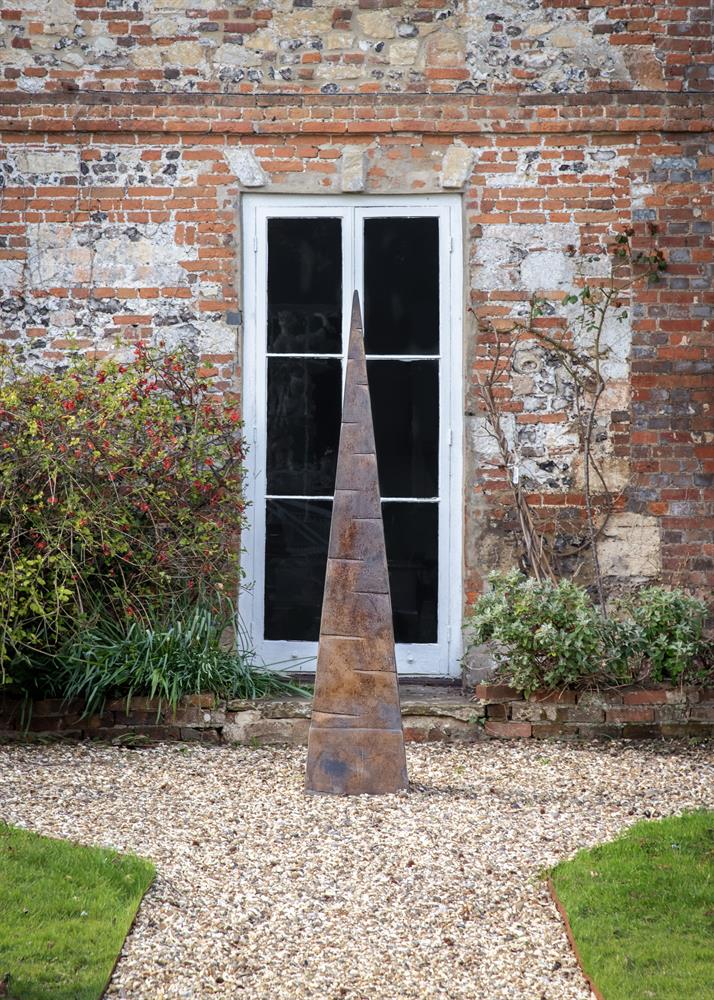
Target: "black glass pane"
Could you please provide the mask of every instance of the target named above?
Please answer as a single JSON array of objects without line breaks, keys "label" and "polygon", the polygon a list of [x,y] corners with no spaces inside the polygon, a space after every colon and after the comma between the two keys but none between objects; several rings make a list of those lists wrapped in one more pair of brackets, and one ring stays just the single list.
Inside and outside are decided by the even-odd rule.
[{"label": "black glass pane", "polygon": [[380,482],[381,496],[422,497],[438,496],[439,394],[437,361],[385,361],[368,361],[368,371]]},{"label": "black glass pane", "polygon": [[428,643],[437,641],[438,553],[438,505],[434,503],[386,503],[382,505],[396,643]]},{"label": "black glass pane", "polygon": [[[314,641],[318,640],[332,506],[330,501],[268,500],[266,524],[265,638],[275,640]],[[396,642],[421,643],[436,642],[437,636],[438,540],[438,504],[383,503],[383,512],[395,635]]]},{"label": "black glass pane", "polygon": [[318,637],[327,557],[332,505],[331,501],[268,500],[266,516],[265,607],[265,639],[277,640],[317,641]]},{"label": "black glass pane", "polygon": [[341,221],[337,219],[268,219],[268,351],[272,353],[341,353],[342,260],[341,241]]},{"label": "black glass pane", "polygon": [[365,345],[367,354],[437,354],[439,350],[439,303],[438,220],[434,218],[381,218],[364,220]]},{"label": "black glass pane", "polygon": [[336,359],[268,358],[268,403],[267,492],[271,494],[328,495],[333,494],[340,427],[342,382],[341,377],[341,362]]}]

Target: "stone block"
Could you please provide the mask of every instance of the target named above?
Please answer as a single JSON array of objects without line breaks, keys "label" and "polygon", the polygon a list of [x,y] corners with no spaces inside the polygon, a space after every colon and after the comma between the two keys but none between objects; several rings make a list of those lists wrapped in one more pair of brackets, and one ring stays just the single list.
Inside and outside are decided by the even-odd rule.
[{"label": "stone block", "polygon": [[[128,703],[126,698],[119,701],[119,705],[124,709],[128,704],[128,710],[131,714],[136,711],[151,712],[155,713],[166,710],[167,706],[167,702],[158,698],[152,698],[144,696],[133,696]],[[113,705],[107,707],[113,708]]]},{"label": "stone block", "polygon": [[691,707],[690,714],[691,721],[696,722],[714,722],[714,704],[711,703],[707,704],[698,704]]},{"label": "stone block", "polygon": [[198,729],[205,728],[213,728],[222,726],[225,722],[225,713],[221,711],[211,711],[194,707],[180,708],[174,713],[168,711],[165,717],[167,723],[172,725],[187,726]]},{"label": "stone block", "polygon": [[557,722],[535,722],[532,727],[532,737],[540,739],[549,738],[572,738],[576,737],[578,732],[577,728],[574,724],[570,724]]},{"label": "stone block", "polygon": [[464,690],[472,691],[478,683],[487,683],[493,673],[495,666],[494,656],[490,648],[486,644],[469,649],[462,659],[463,683]]},{"label": "stone block", "polygon": [[654,711],[652,707],[632,706],[624,706],[607,709],[605,714],[607,723],[651,723],[654,719]]},{"label": "stone block", "polygon": [[622,579],[626,578],[643,579],[659,577],[661,570],[660,532],[659,520],[653,516],[629,512],[614,512],[610,517],[600,537],[598,548],[602,574]]},{"label": "stone block", "polygon": [[214,744],[218,744],[222,742],[221,732],[217,729],[213,728],[201,729],[181,726],[180,729],[180,740],[188,742],[196,742]]},{"label": "stone block", "polygon": [[310,719],[312,711],[312,699],[295,697],[276,700],[269,700],[259,703],[261,717],[267,719]]},{"label": "stone block", "polygon": [[594,705],[579,705],[557,707],[557,719],[563,722],[586,723],[595,723],[603,721],[605,713],[603,709]]},{"label": "stone block", "polygon": [[0,263],[0,289],[4,289],[7,292],[17,289],[21,284],[25,266],[25,262],[21,260],[2,260]]},{"label": "stone block", "polygon": [[687,703],[679,703],[677,704],[658,704],[654,706],[654,718],[656,722],[661,723],[677,722],[682,723],[689,720],[692,709]]},{"label": "stone block", "polygon": [[217,698],[212,694],[197,694],[195,695],[189,695],[183,698],[180,703],[180,707],[188,706],[189,707],[197,707],[207,709],[213,709],[216,705]]},{"label": "stone block", "polygon": [[696,691],[691,691],[682,687],[673,688],[666,691],[666,702],[669,704],[684,704],[682,703],[694,704],[700,700],[700,694]]},{"label": "stone block", "polygon": [[623,728],[621,725],[597,723],[579,723],[577,727],[578,736],[583,739],[606,739],[610,738],[614,739],[622,737]]},{"label": "stone block", "polygon": [[261,720],[261,713],[255,708],[249,709],[239,710],[235,712],[227,712],[226,716],[226,720],[223,727],[223,736],[226,741],[239,743],[246,742],[245,732],[247,726]]},{"label": "stone block", "polygon": [[343,148],[341,163],[341,190],[345,192],[361,192],[366,188],[367,169],[367,158],[365,146],[347,146]]},{"label": "stone block", "polygon": [[526,702],[516,702],[511,707],[511,718],[516,721],[528,721],[532,722],[545,721],[549,721],[554,722],[557,718],[558,709],[554,705]]},{"label": "stone block", "polygon": [[404,726],[404,738],[406,742],[434,742],[438,741],[449,742],[474,742],[483,739],[484,730],[478,722],[468,723],[457,720],[446,720],[437,716],[431,718],[409,719]]},{"label": "stone block", "polygon": [[36,149],[18,149],[14,154],[15,165],[21,174],[25,176],[33,175],[68,174],[73,175],[79,173],[79,151],[75,149],[56,150]]},{"label": "stone block", "polygon": [[529,697],[529,701],[542,703],[546,702],[551,703],[555,702],[561,705],[575,705],[578,699],[576,691],[566,689],[553,691],[543,689],[533,692]]},{"label": "stone block", "polygon": [[165,723],[165,716],[163,713],[154,711],[143,711],[133,708],[129,713],[122,711],[112,711],[112,721],[113,725],[122,727],[127,726],[142,726],[148,724],[160,725]]},{"label": "stone block", "polygon": [[650,739],[659,737],[661,734],[661,730],[659,726],[654,724],[639,723],[626,723],[623,727],[622,737],[626,739]]},{"label": "stone block", "polygon": [[480,684],[475,687],[474,697],[479,700],[485,702],[499,702],[523,700],[519,692],[507,685],[484,684]]},{"label": "stone block", "polygon": [[32,710],[33,717],[38,718],[46,718],[63,715],[67,711],[68,705],[61,699],[43,699],[33,703]]},{"label": "stone block", "polygon": [[474,161],[474,150],[462,144],[454,143],[448,149],[443,157],[441,176],[441,186],[445,189],[462,189],[469,179]]},{"label": "stone block", "polygon": [[389,48],[389,61],[392,66],[413,66],[416,62],[419,55],[420,47],[419,39],[416,38],[392,42]]},{"label": "stone block", "polygon": [[241,148],[229,148],[224,151],[224,157],[232,173],[243,187],[251,188],[262,187],[268,184],[269,179],[252,150]]},{"label": "stone block", "polygon": [[254,722],[247,723],[244,728],[243,742],[254,743],[261,745],[286,745],[302,746],[307,745],[308,734],[310,722],[308,719],[265,719]]},{"label": "stone block", "polygon": [[650,689],[632,690],[623,692],[623,705],[647,705],[654,704],[659,705],[668,703],[668,689]]},{"label": "stone block", "polygon": [[393,15],[385,11],[365,11],[358,12],[356,19],[356,23],[359,28],[366,35],[375,38],[385,40],[394,36],[396,23]]},{"label": "stone block", "polygon": [[203,63],[206,50],[198,41],[177,41],[161,49],[162,60],[164,65],[186,68],[198,67]]},{"label": "stone block", "polygon": [[532,725],[527,722],[500,722],[496,720],[487,720],[485,726],[485,731],[487,735],[500,738],[530,738],[532,734]]},{"label": "stone block", "polygon": [[685,738],[691,735],[691,726],[687,723],[669,722],[660,724],[660,733],[663,738]]}]

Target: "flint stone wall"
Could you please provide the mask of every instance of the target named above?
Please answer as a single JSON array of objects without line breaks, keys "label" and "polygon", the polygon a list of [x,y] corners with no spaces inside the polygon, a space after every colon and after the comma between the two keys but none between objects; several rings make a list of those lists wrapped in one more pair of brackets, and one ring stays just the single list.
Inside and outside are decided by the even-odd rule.
[{"label": "flint stone wall", "polygon": [[335,93],[354,92],[405,92],[428,89],[434,92],[493,93],[516,86],[526,92],[579,92],[606,87],[658,90],[702,89],[712,84],[708,0],[657,0],[653,2],[583,3],[578,0],[510,0],[504,4],[475,0],[369,0],[337,3],[332,0],[262,0],[221,4],[209,0],[22,0],[2,10],[0,42],[5,49],[4,79],[29,94],[64,88],[120,88],[207,92],[217,87],[242,93],[272,91]]}]

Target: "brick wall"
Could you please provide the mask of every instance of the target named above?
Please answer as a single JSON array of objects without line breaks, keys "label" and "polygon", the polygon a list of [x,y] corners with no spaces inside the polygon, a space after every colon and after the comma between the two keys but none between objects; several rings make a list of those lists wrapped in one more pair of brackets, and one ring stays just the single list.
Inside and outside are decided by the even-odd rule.
[{"label": "brick wall", "polygon": [[575,691],[537,692],[526,698],[506,686],[482,684],[475,688],[476,703],[485,715],[485,734],[499,738],[617,738],[634,739],[683,737],[710,738],[714,733],[714,691],[700,688],[628,688],[597,691]]},{"label": "brick wall", "polygon": [[[691,738],[708,739],[714,737],[714,690],[666,687],[536,693],[527,700],[506,686],[479,685],[472,700],[434,688],[431,697],[422,692],[415,698],[408,687],[401,694],[402,723],[406,742],[464,741],[472,742],[486,738],[525,739],[610,739]],[[83,716],[83,702],[36,701],[30,714],[20,700],[0,697],[0,741],[63,739],[95,739],[122,744],[174,740],[257,745],[283,744],[306,745],[312,706],[310,698],[218,701],[207,695],[185,697],[174,712],[155,699],[140,697],[108,701],[100,714]]]},{"label": "brick wall", "polygon": [[[238,210],[242,192],[338,193],[342,190],[413,193],[464,192],[466,303],[481,319],[517,316],[535,290],[560,295],[574,278],[570,247],[582,252],[616,226],[632,224],[640,240],[653,222],[671,262],[663,285],[639,292],[612,348],[609,395],[598,435],[599,458],[622,493],[602,541],[605,568],[629,581],[672,579],[708,594],[714,581],[714,460],[712,294],[712,10],[708,2],[628,3],[516,0],[498,5],[462,0],[365,0],[337,5],[316,0],[265,0],[240,6],[204,0],[54,0],[24,0],[2,10],[0,41],[0,336],[5,343],[24,343],[38,363],[57,363],[71,345],[106,353],[144,338],[194,342],[224,385],[240,390],[242,245]],[[505,390],[508,430],[519,446],[531,502],[548,518],[582,519],[582,465],[570,407],[546,358],[534,357]],[[513,562],[505,476],[486,434],[474,384],[490,345],[471,323],[466,328],[466,589],[469,600],[480,591],[487,570]]]}]

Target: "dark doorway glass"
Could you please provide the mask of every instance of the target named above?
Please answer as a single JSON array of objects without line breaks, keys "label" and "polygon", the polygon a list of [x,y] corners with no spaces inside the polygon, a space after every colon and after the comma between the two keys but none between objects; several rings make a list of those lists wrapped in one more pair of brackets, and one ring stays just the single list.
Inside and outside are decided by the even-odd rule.
[{"label": "dark doorway glass", "polygon": [[438,218],[379,218],[364,220],[365,344],[367,354],[439,354],[439,297]]},{"label": "dark doorway glass", "polygon": [[395,641],[403,643],[431,643],[437,641],[438,557],[438,503],[417,503],[387,502],[382,504],[395,636]]},{"label": "dark doorway glass", "polygon": [[[318,639],[330,527],[340,423],[343,372],[341,359],[319,356],[342,353],[342,249],[341,220],[336,218],[269,219],[268,224],[268,334],[266,497],[265,587],[265,639],[314,642]],[[382,497],[406,498],[382,503],[396,642],[401,643],[433,643],[437,641],[438,563],[438,502],[418,502],[439,495],[439,360],[386,360],[379,355],[439,354],[439,226],[437,218],[370,218],[364,221],[364,304],[367,353],[378,357],[367,363]],[[304,358],[275,356],[288,354],[312,355]]]},{"label": "dark doorway glass", "polygon": [[[265,625],[265,638],[276,640],[317,641],[318,637],[329,537],[332,504],[328,501],[268,500],[266,522]],[[387,502],[382,504],[396,643],[429,643],[437,641],[438,565],[438,503]]]},{"label": "dark doorway glass", "polygon": [[268,494],[317,495],[333,495],[341,413],[342,373],[340,359],[270,357],[268,361],[267,490]]},{"label": "dark doorway glass", "polygon": [[266,520],[265,593],[265,639],[277,640],[317,641],[318,637],[327,558],[332,506],[332,501],[282,500],[267,500]]},{"label": "dark doorway glass", "polygon": [[268,329],[267,344],[269,353],[341,353],[342,264],[341,219],[324,218],[277,219],[268,219]]},{"label": "dark doorway glass", "polygon": [[374,360],[368,362],[368,371],[379,473],[380,490],[382,497],[438,497],[439,404],[438,361],[410,361]]}]

